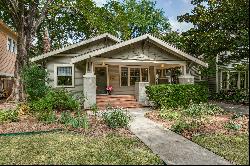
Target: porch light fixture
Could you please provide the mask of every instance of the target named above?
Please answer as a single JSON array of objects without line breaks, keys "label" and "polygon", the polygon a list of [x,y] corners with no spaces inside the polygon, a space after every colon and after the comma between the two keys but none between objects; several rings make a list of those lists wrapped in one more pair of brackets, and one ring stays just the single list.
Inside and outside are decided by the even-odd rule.
[{"label": "porch light fixture", "polygon": [[164,64],[161,64],[162,69],[164,66]]}]

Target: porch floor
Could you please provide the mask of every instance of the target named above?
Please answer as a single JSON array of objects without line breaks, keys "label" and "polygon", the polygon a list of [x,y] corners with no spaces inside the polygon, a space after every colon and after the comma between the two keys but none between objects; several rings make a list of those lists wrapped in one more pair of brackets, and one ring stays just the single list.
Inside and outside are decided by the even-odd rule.
[{"label": "porch floor", "polygon": [[103,109],[107,106],[117,107],[130,108],[137,108],[141,107],[139,103],[136,101],[135,96],[131,95],[97,95],[96,100],[97,106],[99,109]]}]

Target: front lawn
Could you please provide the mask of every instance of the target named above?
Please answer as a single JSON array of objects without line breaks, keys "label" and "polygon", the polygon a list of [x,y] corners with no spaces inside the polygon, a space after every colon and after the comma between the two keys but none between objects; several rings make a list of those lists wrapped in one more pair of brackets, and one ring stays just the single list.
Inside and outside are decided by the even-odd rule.
[{"label": "front lawn", "polygon": [[42,134],[23,136],[4,136],[0,137],[0,164],[48,164],[111,164],[129,164],[133,165],[138,164],[163,164],[161,160],[147,147],[135,137],[131,137],[119,136],[114,134],[110,134],[106,136],[98,137],[92,137],[81,134],[77,134],[69,132],[56,132],[58,133]]},{"label": "front lawn", "polygon": [[236,135],[225,135],[221,134],[219,135],[214,134],[210,135],[206,135],[194,136],[192,139],[194,142],[212,151],[228,160],[236,162],[237,164],[244,165],[248,165],[249,163],[249,135],[244,134]]}]

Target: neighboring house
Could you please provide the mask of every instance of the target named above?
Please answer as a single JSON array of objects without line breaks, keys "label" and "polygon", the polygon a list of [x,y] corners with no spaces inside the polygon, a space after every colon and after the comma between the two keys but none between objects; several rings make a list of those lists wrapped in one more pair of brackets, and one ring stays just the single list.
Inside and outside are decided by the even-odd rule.
[{"label": "neighboring house", "polygon": [[[109,34],[105,34],[68,46],[64,48],[49,52],[31,59],[32,62],[44,64],[50,75],[50,85],[53,87],[64,87],[69,90],[76,93],[83,92],[86,99],[83,107],[88,108],[96,103],[96,98],[101,95],[107,95],[106,88],[110,84],[113,88],[112,95],[130,95],[135,96],[140,103],[144,103],[146,99],[145,95],[145,86],[154,84],[165,83],[194,83],[194,76],[190,75],[190,64],[195,64],[207,67],[208,65],[202,61],[192,56],[187,54],[176,48],[157,38],[147,34],[127,41],[123,41]],[[177,79],[179,80],[176,81],[169,70],[170,68],[180,68],[181,75]]]},{"label": "neighboring house", "polygon": [[[220,92],[222,90],[229,90],[242,89],[249,90],[249,60],[250,59],[246,58],[237,63],[236,61],[226,65],[216,65],[217,70],[216,77],[216,83],[215,81],[216,87],[216,92]],[[220,55],[222,56],[226,56],[231,53],[227,52],[224,52],[225,55]],[[217,62],[221,63],[221,60],[218,55],[217,60]],[[244,63],[244,67],[238,67],[243,65]]]},{"label": "neighboring house", "polygon": [[13,82],[14,70],[16,57],[17,49],[17,34],[8,27],[4,22],[0,20],[0,94],[4,89],[5,93],[6,91],[9,96],[12,90]]}]

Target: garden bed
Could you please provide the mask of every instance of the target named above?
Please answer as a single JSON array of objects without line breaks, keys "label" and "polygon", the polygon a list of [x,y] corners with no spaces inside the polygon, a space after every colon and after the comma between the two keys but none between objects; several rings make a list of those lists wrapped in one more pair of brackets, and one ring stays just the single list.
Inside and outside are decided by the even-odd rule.
[{"label": "garden bed", "polygon": [[[183,136],[188,139],[193,141],[206,148],[222,156],[226,159],[234,163],[239,164],[249,164],[248,154],[249,152],[248,148],[249,144],[248,137],[249,139],[249,116],[234,113],[225,111],[212,114],[208,114],[200,117],[194,116],[182,115],[186,113],[180,110],[169,110],[165,112],[162,110],[157,110],[155,111],[148,112],[145,116],[150,119],[161,124],[166,128],[171,130]],[[199,112],[199,109],[194,109],[192,113],[194,114],[195,110]]]},{"label": "garden bed", "polygon": [[115,129],[109,128],[101,118],[90,115],[88,117],[89,123],[89,127],[88,129],[78,128],[74,128],[70,126],[66,126],[62,124],[58,123],[55,123],[47,124],[39,121],[34,117],[30,115],[23,115],[25,116],[21,116],[18,122],[7,122],[0,125],[0,134],[15,133],[23,132],[27,132],[44,131],[56,129],[63,129],[66,131],[72,131],[90,136],[96,137],[97,136],[104,136],[114,132],[124,136],[133,137],[133,135],[128,129],[124,128],[119,128]]}]

